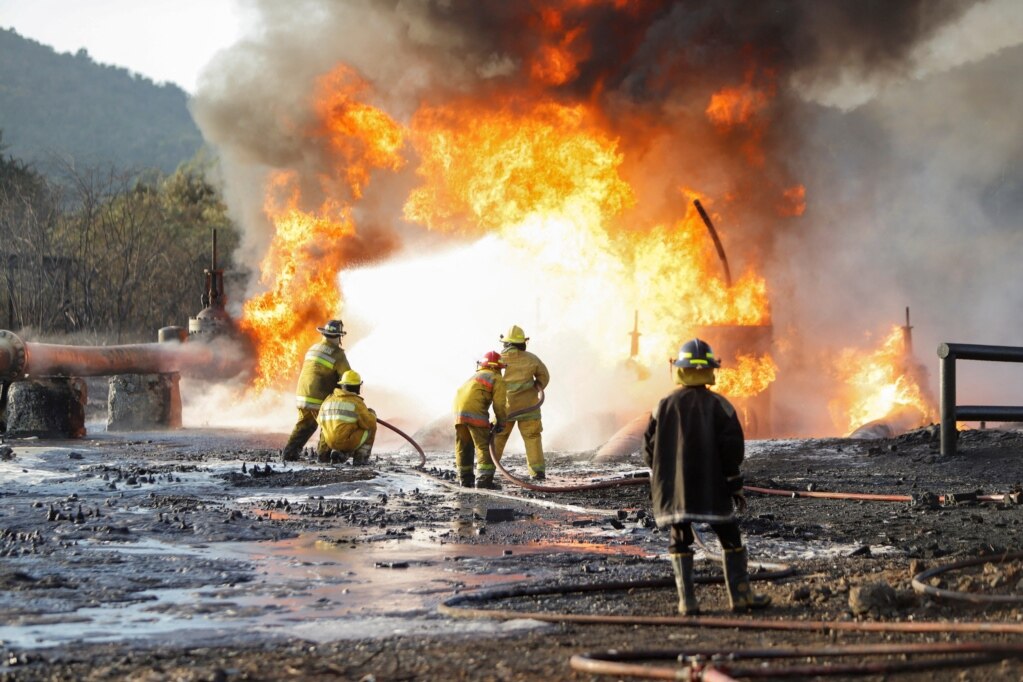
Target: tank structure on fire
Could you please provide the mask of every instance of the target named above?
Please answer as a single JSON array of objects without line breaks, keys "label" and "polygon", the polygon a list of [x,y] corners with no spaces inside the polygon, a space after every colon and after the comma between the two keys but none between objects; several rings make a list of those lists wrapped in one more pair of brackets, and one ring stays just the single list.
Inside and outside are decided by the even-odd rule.
[{"label": "tank structure on fire", "polygon": [[[202,378],[225,378],[237,375],[248,367],[246,359],[224,351],[229,348],[218,339],[232,335],[235,326],[226,310],[222,271],[217,264],[217,245],[214,231],[211,268],[206,269],[202,311],[190,321],[187,336],[183,327],[165,327],[158,331],[159,342],[108,346],[74,346],[25,341],[12,331],[0,330],[0,421],[6,430],[26,434],[84,436],[85,377],[110,377],[110,395],[108,403],[108,428],[115,428],[119,415],[139,410],[132,405],[143,405],[142,413],[133,415],[124,423],[141,428],[175,428],[181,426],[181,405],[178,381],[181,374]],[[14,428],[21,418],[42,426],[25,429]],[[62,412],[54,422],[39,411]]]}]

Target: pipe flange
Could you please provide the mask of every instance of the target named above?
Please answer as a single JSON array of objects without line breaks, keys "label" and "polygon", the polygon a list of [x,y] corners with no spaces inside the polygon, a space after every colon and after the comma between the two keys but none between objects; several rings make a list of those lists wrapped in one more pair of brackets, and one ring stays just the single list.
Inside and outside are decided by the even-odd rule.
[{"label": "pipe flange", "polygon": [[26,378],[25,369],[27,365],[28,355],[25,343],[15,334],[7,330],[0,330],[0,381],[18,381]]}]

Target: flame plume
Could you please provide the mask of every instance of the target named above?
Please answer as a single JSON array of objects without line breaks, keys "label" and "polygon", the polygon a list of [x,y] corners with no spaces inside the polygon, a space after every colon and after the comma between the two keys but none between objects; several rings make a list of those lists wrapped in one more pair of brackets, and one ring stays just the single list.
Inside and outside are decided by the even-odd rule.
[{"label": "flame plume", "polygon": [[894,413],[915,413],[919,415],[917,425],[932,423],[936,417],[936,408],[922,386],[924,373],[907,354],[903,330],[896,325],[877,349],[869,352],[847,349],[842,350],[835,360],[834,373],[845,388],[845,394],[831,403],[830,407],[835,425],[849,433],[869,422],[885,418]]},{"label": "flame plume", "polygon": [[302,210],[301,180],[294,171],[282,171],[271,175],[264,210],[273,227],[272,241],[259,269],[265,292],[245,302],[240,327],[258,347],[258,363],[254,386],[257,390],[291,384],[307,347],[316,339],[315,327],[341,315],[342,301],[336,282],[336,273],[348,263],[349,240],[357,234],[349,201],[360,199],[374,168],[398,169],[405,161],[399,153],[404,143],[403,130],[386,113],[361,101],[368,85],[343,65],[320,79],[313,110],[317,113],[316,125],[305,133],[323,141],[324,152],[332,159],[332,174],[323,174],[315,180],[324,197],[318,209],[311,211]]}]

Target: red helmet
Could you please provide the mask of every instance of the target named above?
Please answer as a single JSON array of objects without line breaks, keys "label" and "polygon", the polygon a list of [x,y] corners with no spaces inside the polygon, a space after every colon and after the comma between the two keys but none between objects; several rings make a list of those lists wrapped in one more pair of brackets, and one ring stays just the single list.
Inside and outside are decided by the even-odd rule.
[{"label": "red helmet", "polygon": [[501,369],[505,368],[506,364],[502,362],[500,353],[493,351],[488,351],[477,363],[478,368]]}]

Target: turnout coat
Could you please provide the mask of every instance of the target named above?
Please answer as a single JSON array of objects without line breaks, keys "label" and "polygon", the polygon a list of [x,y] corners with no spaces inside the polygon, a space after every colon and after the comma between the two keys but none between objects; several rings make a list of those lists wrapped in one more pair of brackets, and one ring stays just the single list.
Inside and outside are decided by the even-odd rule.
[{"label": "turnout coat", "polygon": [[651,492],[654,517],[658,525],[663,527],[687,521],[718,523],[734,520],[731,495],[742,491],[743,481],[739,468],[744,456],[744,435],[734,407],[726,398],[701,385],[682,387],[661,400],[653,412],[644,435],[644,457],[651,470]]}]

